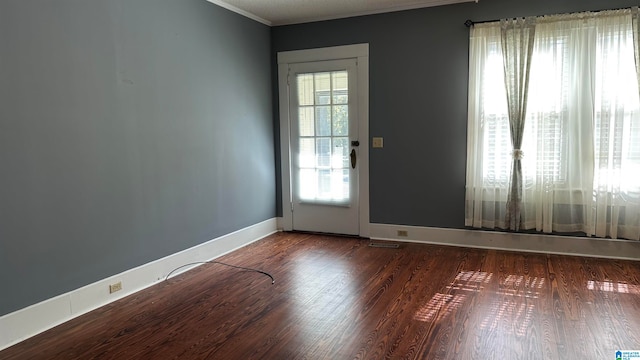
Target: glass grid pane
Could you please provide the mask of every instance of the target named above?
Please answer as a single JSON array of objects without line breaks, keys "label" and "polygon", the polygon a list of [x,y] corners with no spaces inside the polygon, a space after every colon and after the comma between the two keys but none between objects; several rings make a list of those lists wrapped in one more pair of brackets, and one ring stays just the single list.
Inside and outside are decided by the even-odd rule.
[{"label": "glass grid pane", "polygon": [[350,178],[349,180],[350,175],[350,171],[347,169],[342,169],[338,170],[333,170],[332,174],[334,181],[334,196],[333,200],[340,200],[349,199],[350,193]]},{"label": "glass grid pane", "polygon": [[331,164],[330,165],[331,153],[331,138],[316,138],[316,168],[329,168]]},{"label": "glass grid pane", "polygon": [[317,198],[317,182],[316,169],[299,169],[299,178],[300,184],[299,183],[300,198],[308,200]]},{"label": "glass grid pane", "polygon": [[333,86],[332,90],[333,98],[333,104],[348,104],[348,73],[345,71],[341,71],[332,73],[332,82]]},{"label": "glass grid pane", "polygon": [[335,169],[348,169],[349,165],[349,145],[348,138],[334,138],[333,143],[332,168]]},{"label": "glass grid pane", "polygon": [[300,151],[299,158],[299,164],[300,168],[315,168],[315,156],[316,158],[315,149],[315,138],[301,138],[299,143],[300,145],[299,153]]},{"label": "glass grid pane", "polygon": [[317,106],[315,114],[316,116],[316,128],[317,136],[331,136],[331,106]]},{"label": "glass grid pane", "polygon": [[327,169],[317,169],[318,178],[317,182],[318,186],[318,198],[327,200],[331,199],[331,170]]},{"label": "glass grid pane", "polygon": [[298,99],[299,105],[314,105],[314,78],[312,74],[302,74],[297,76],[298,94]]},{"label": "glass grid pane", "polygon": [[343,136],[348,135],[348,105],[334,105],[332,108],[333,136]]},{"label": "glass grid pane", "polygon": [[314,106],[301,106],[299,109],[299,128],[300,136],[315,136],[314,125]]},{"label": "glass grid pane", "polygon": [[318,73],[314,75],[315,79],[315,103],[323,105],[330,104],[331,96],[331,78],[330,73]]},{"label": "glass grid pane", "polygon": [[348,71],[336,71],[310,74],[302,74],[297,76],[298,91],[299,113],[299,193],[301,199],[308,200],[342,202],[349,200],[350,192],[350,153],[348,107]]}]

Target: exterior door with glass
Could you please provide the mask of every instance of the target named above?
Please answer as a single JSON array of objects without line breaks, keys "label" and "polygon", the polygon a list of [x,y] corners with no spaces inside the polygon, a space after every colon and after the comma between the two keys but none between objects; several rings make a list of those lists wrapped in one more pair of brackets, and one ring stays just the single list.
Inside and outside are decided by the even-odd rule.
[{"label": "exterior door with glass", "polygon": [[357,93],[357,63],[354,59],[292,64],[288,67],[291,167],[291,190],[293,229],[298,230],[357,235],[359,231],[358,162],[359,147]]}]

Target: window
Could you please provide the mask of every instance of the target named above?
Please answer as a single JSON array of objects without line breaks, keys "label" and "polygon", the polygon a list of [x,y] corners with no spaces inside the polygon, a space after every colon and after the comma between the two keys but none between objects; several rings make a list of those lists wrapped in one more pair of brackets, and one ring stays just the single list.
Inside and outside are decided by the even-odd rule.
[{"label": "window", "polygon": [[[522,147],[523,189],[523,228],[547,232],[565,232],[582,231],[589,235],[640,239],[640,116],[639,93],[635,61],[633,28],[630,10],[538,17],[531,65],[525,129]],[[512,150],[504,82],[500,23],[477,24],[471,31],[470,46],[470,69],[467,181],[465,222],[467,226],[495,228],[505,228],[506,204],[512,165]]]},{"label": "window", "polygon": [[346,201],[350,199],[349,124],[348,71],[334,71],[332,72],[302,73],[296,76],[298,95],[299,142],[300,198],[307,201],[322,201],[338,203]]}]

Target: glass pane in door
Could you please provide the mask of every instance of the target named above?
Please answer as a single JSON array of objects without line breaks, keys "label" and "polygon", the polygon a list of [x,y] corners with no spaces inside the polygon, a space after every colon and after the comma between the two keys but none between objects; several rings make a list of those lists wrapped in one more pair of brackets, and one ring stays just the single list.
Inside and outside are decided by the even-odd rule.
[{"label": "glass pane in door", "polygon": [[350,197],[350,166],[348,73],[345,69],[344,71],[338,71],[298,74],[296,79],[297,83],[298,109],[298,143],[300,147],[297,172],[300,183],[298,188],[300,199],[309,202],[344,204],[348,204]]}]

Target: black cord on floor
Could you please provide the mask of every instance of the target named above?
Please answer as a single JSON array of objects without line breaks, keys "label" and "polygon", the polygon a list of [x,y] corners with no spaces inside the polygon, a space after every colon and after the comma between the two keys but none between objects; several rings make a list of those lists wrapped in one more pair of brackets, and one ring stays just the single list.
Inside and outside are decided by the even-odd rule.
[{"label": "black cord on floor", "polygon": [[182,268],[189,266],[195,265],[206,264],[218,264],[234,268],[251,271],[263,274],[267,276],[272,279],[272,284],[275,284],[275,280],[272,275],[264,271],[252,268],[245,267],[233,265],[213,260],[208,261],[204,261],[194,262],[182,265],[178,267],[173,270],[165,277],[165,281],[167,281],[171,274]]}]

